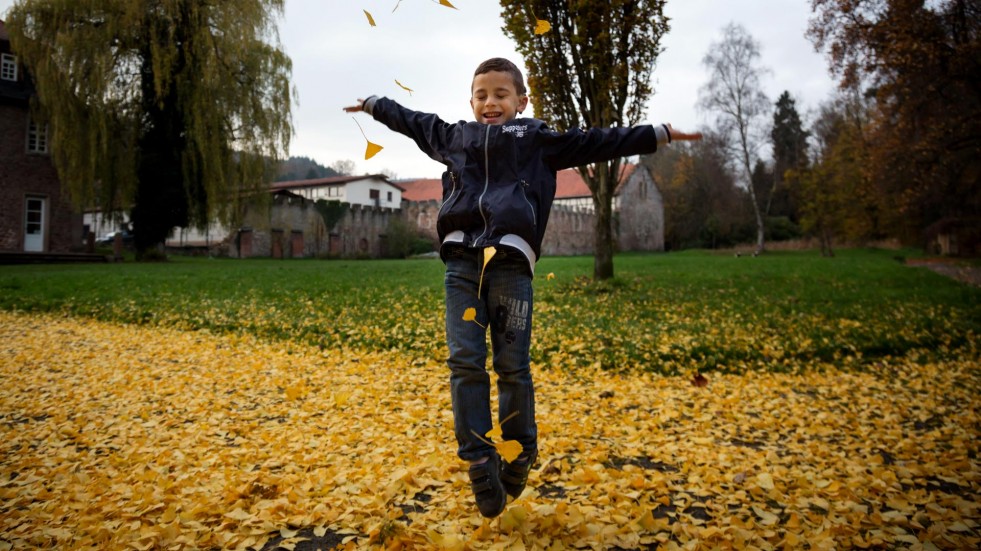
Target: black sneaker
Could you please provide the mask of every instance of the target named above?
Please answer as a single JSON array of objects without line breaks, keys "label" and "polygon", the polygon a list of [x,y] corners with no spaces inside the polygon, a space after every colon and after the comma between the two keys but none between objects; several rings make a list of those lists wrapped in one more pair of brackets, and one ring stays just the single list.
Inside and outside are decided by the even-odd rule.
[{"label": "black sneaker", "polygon": [[502,468],[501,476],[501,480],[506,493],[514,498],[518,498],[525,488],[531,468],[533,467],[537,457],[537,452],[532,452],[529,456],[524,459],[520,458],[510,463],[505,462]]},{"label": "black sneaker", "polygon": [[506,495],[500,479],[501,471],[501,461],[498,454],[494,453],[483,464],[471,464],[468,472],[477,507],[483,516],[489,518],[494,518],[502,513],[506,504]]}]

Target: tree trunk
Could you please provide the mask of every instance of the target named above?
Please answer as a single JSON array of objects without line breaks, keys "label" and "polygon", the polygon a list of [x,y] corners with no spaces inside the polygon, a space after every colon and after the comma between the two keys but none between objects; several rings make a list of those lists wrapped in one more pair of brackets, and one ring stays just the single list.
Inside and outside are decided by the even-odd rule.
[{"label": "tree trunk", "polygon": [[615,237],[613,229],[612,200],[616,181],[610,173],[609,164],[605,163],[598,163],[595,167],[596,184],[592,194],[596,213],[594,231],[594,280],[605,280],[614,278],[614,266],[613,261]]},{"label": "tree trunk", "polygon": [[752,168],[750,158],[748,141],[745,128],[740,127],[740,145],[742,149],[743,163],[746,174],[747,182],[747,186],[753,206],[757,227],[757,241],[754,256],[764,253],[765,247],[765,229],[764,220],[756,193],[753,185]]}]

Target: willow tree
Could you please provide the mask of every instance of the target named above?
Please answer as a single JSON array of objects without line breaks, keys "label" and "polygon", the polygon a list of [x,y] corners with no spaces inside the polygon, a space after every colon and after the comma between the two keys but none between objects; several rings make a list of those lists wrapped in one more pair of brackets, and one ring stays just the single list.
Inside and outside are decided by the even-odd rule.
[{"label": "willow tree", "polygon": [[52,158],[64,187],[77,207],[100,207],[105,213],[130,208],[138,254],[146,253],[163,242],[174,227],[202,226],[214,219],[227,220],[237,212],[240,200],[264,184],[267,159],[282,158],[292,135],[290,61],[279,45],[275,18],[283,14],[284,0],[237,0],[233,2],[205,2],[189,0],[19,0],[8,14],[7,26],[12,46],[23,60],[36,85],[35,113],[49,122]]},{"label": "willow tree", "polygon": [[[653,89],[650,82],[657,57],[661,51],[660,40],[669,29],[668,20],[663,14],[664,0],[584,0],[556,2],[552,0],[501,0],[504,32],[516,42],[517,51],[524,57],[536,116],[560,131],[576,128],[630,126],[640,122]],[[620,159],[577,168],[590,190],[596,214],[594,233],[595,254],[594,279],[613,278],[614,226],[612,203],[622,163]],[[537,20],[547,21],[552,27],[547,33],[535,34]]]}]

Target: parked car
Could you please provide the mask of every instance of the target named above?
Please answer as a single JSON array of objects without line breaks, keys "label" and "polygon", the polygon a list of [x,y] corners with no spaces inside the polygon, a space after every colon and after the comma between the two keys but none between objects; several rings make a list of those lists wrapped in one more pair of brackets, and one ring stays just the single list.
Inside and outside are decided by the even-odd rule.
[{"label": "parked car", "polygon": [[113,245],[115,238],[116,234],[121,234],[123,241],[124,245],[128,245],[132,243],[133,237],[131,232],[124,230],[121,231],[111,232],[95,240],[97,244]]}]

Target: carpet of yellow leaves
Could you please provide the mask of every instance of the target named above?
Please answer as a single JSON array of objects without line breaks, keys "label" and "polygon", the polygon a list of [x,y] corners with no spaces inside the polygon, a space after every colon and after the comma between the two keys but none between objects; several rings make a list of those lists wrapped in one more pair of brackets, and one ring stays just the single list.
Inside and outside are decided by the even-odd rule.
[{"label": "carpet of yellow leaves", "polygon": [[981,471],[978,464],[981,367],[971,362],[879,365],[871,372],[844,372],[818,366],[802,374],[711,375],[707,387],[697,388],[685,378],[569,370],[558,365],[536,372],[542,465],[532,472],[529,489],[496,520],[484,521],[473,506],[464,466],[455,456],[446,367],[438,357],[426,362],[390,353],[331,350],[169,329],[123,326],[76,319],[0,313],[0,550],[45,547],[65,549],[299,548],[318,539],[349,548],[595,549],[796,547],[806,542],[813,548],[978,548]]}]

